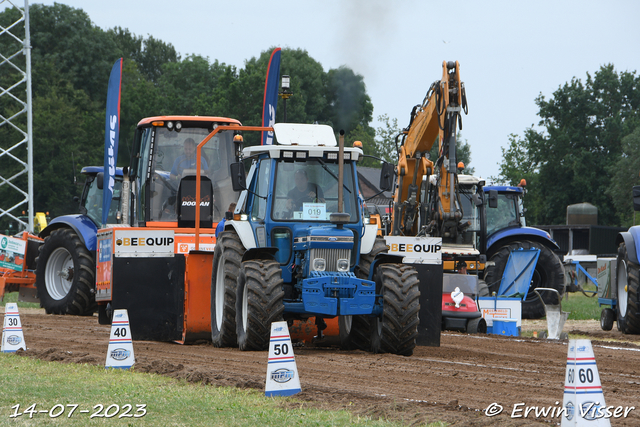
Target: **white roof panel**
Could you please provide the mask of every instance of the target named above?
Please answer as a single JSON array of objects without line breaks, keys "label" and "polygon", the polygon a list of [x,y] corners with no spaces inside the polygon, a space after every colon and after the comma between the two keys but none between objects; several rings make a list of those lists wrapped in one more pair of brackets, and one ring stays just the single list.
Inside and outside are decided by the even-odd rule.
[{"label": "white roof panel", "polygon": [[319,146],[325,146],[330,147],[337,146],[336,138],[333,129],[327,125],[300,124],[294,123],[276,123],[273,127],[275,132],[276,140],[279,145]]}]

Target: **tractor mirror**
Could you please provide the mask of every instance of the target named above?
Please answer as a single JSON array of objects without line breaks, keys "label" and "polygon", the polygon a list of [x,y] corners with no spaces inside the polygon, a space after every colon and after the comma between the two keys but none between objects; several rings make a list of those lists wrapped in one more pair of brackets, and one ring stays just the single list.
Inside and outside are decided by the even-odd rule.
[{"label": "tractor mirror", "polygon": [[489,208],[497,208],[498,206],[498,191],[496,190],[491,190],[489,191],[489,195],[488,202]]},{"label": "tractor mirror", "polygon": [[633,203],[634,211],[640,211],[640,186],[634,186],[633,189]]},{"label": "tractor mirror", "polygon": [[246,179],[244,165],[242,162],[238,162],[230,164],[230,169],[232,184],[233,191],[241,191],[246,189]]},{"label": "tractor mirror", "polygon": [[96,177],[97,183],[97,187],[99,190],[103,190],[104,178],[104,174],[103,172],[99,172]]},{"label": "tractor mirror", "polygon": [[383,161],[382,165],[380,179],[380,183],[379,188],[383,191],[391,191],[393,186],[394,174],[394,165]]}]

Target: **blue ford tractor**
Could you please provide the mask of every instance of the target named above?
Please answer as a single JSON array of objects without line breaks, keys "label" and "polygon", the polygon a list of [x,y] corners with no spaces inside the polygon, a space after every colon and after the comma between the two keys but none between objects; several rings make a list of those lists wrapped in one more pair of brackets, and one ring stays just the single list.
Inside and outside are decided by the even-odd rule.
[{"label": "blue ford tractor", "polygon": [[[342,347],[406,355],[413,353],[418,333],[419,285],[417,273],[411,265],[402,265],[402,258],[388,254],[384,240],[376,237],[377,225],[369,221],[365,204],[359,192],[356,163],[364,154],[359,147],[344,148],[337,145],[335,135],[328,125],[282,124],[273,126],[277,144],[243,148],[243,161],[230,165],[234,189],[242,191],[234,213],[228,213],[223,232],[219,234],[214,254],[211,295],[211,324],[213,344],[218,347],[239,345],[241,350],[263,350],[268,348],[271,322],[305,320],[315,316],[320,336],[326,319],[338,317]],[[251,161],[250,170],[245,174],[245,162]],[[380,187],[390,187],[390,175],[387,182]]]},{"label": "blue ford tractor", "polygon": [[[91,315],[97,308],[95,297],[95,259],[97,230],[102,218],[102,204],[103,166],[98,167],[84,167],[81,172],[86,178],[82,194],[79,200],[79,214],[66,215],[55,218],[38,235],[45,239],[39,250],[39,254],[36,260],[36,288],[41,307],[49,314]],[[119,214],[123,172],[121,168],[117,168],[113,200],[109,214],[109,223],[116,223]]]}]

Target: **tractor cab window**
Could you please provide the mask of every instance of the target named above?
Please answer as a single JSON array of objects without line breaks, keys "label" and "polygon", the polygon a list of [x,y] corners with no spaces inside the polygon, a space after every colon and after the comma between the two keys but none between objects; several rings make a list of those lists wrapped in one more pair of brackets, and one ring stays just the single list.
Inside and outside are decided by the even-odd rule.
[{"label": "tractor cab window", "polygon": [[[283,221],[329,221],[330,214],[338,211],[338,180],[339,170],[337,162],[310,159],[305,161],[292,161],[282,160],[278,161],[276,167],[275,190],[272,198],[273,202],[272,219]],[[344,212],[349,213],[351,217],[349,222],[357,222],[359,218],[356,199],[357,195],[354,183],[353,166],[349,161],[344,163],[344,186],[343,190],[344,200]]]},{"label": "tractor cab window", "polygon": [[498,208],[491,208],[487,207],[486,211],[487,225],[487,236],[488,236],[501,229],[519,225],[518,206],[515,195],[507,194],[498,194]]},{"label": "tractor cab window", "polygon": [[461,188],[460,189],[459,193],[461,205],[463,212],[463,216],[460,222],[462,226],[458,235],[456,236],[454,241],[449,242],[447,238],[443,238],[443,242],[449,243],[477,245],[477,239],[480,231],[480,213],[478,208],[472,199],[473,196],[476,192],[476,186],[471,186],[473,187]]},{"label": "tractor cab window", "polygon": [[[150,221],[177,221],[177,194],[181,179],[186,176],[196,175],[196,147],[210,132],[210,124],[202,123],[208,127],[183,127],[180,132],[163,127],[155,127],[155,145],[151,161],[152,169],[150,184]],[[201,176],[207,177],[211,180],[213,188],[214,222],[220,221],[229,204],[237,199],[237,193],[232,191],[228,165],[234,161],[233,135],[229,132],[221,132],[215,136],[202,147],[200,169]]]},{"label": "tractor cab window", "polygon": [[261,161],[257,178],[254,190],[253,190],[259,197],[254,198],[251,215],[253,220],[263,220],[266,218],[267,198],[268,194],[271,163],[270,159],[266,159]]},{"label": "tractor cab window", "polygon": [[[86,214],[97,226],[101,225],[102,221],[103,190],[99,189],[97,185],[97,180],[93,179],[89,184],[86,196],[84,202],[84,207],[86,210]],[[120,207],[122,184],[122,180],[116,178],[113,193],[112,202],[110,206],[107,223],[114,224],[118,222],[116,216]]]}]

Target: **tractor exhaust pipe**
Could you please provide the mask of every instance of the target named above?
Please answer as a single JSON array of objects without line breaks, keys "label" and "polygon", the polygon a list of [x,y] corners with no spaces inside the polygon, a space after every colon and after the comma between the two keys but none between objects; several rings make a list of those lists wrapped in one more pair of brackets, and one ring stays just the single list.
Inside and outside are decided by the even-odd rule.
[{"label": "tractor exhaust pipe", "polygon": [[341,229],[345,223],[349,222],[350,218],[350,214],[343,212],[344,208],[344,168],[344,130],[340,130],[339,135],[339,144],[338,163],[339,167],[338,176],[338,212],[335,212],[330,215],[330,222],[337,225]]}]

